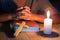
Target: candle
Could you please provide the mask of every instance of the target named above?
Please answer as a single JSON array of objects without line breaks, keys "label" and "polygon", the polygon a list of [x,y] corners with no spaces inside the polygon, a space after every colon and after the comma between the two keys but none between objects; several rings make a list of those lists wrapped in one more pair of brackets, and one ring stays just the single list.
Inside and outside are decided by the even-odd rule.
[{"label": "candle", "polygon": [[52,19],[50,17],[50,11],[47,11],[47,18],[44,19],[44,34],[51,34],[52,32]]}]

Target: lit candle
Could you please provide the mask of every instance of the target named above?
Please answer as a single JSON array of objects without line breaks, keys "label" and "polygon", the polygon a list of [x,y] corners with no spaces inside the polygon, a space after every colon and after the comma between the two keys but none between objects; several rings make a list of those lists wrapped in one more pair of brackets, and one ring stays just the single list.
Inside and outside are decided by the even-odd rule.
[{"label": "lit candle", "polygon": [[47,18],[44,19],[44,34],[51,34],[52,32],[52,19],[50,17],[50,11],[47,11]]}]

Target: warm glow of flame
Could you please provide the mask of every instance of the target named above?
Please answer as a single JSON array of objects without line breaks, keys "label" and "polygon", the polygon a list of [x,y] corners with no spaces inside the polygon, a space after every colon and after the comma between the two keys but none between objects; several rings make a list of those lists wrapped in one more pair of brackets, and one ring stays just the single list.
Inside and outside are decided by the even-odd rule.
[{"label": "warm glow of flame", "polygon": [[48,9],[47,14],[47,18],[50,18],[50,11]]}]

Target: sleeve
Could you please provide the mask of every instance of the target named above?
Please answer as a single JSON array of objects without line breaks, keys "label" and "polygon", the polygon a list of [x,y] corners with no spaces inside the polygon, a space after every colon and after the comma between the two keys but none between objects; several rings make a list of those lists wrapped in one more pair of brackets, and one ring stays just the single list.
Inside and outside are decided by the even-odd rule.
[{"label": "sleeve", "polygon": [[7,1],[5,2],[1,1],[0,4],[0,14],[9,13],[11,13],[16,12],[17,6],[13,1]]},{"label": "sleeve", "polygon": [[49,0],[49,1],[60,13],[60,0]]}]

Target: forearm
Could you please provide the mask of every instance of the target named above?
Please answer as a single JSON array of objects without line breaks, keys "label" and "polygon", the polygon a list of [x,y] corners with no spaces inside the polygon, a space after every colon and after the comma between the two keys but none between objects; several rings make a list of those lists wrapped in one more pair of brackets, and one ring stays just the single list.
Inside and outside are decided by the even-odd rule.
[{"label": "forearm", "polygon": [[14,15],[10,14],[3,14],[1,15],[0,16],[0,22],[9,21],[7,20],[12,20],[12,16]]},{"label": "forearm", "polygon": [[35,21],[43,23],[45,18],[47,17],[44,15],[32,14],[34,16],[32,17]]},{"label": "forearm", "polygon": [[1,15],[0,16],[0,22],[2,22],[7,21],[12,19],[11,14],[3,14]]},{"label": "forearm", "polygon": [[43,15],[39,15],[41,16],[36,16],[38,17],[37,21],[43,23],[44,23],[44,19],[47,18]]},{"label": "forearm", "polygon": [[54,24],[59,24],[60,22],[60,15],[58,14],[53,14],[55,15],[51,15],[51,17],[53,21]]},{"label": "forearm", "polygon": [[[53,24],[59,24],[60,22],[60,16],[55,14],[56,15],[51,15],[51,19],[53,20]],[[43,15],[34,15],[36,16],[36,20],[34,20],[42,23],[44,23],[44,19],[47,17]]]}]

